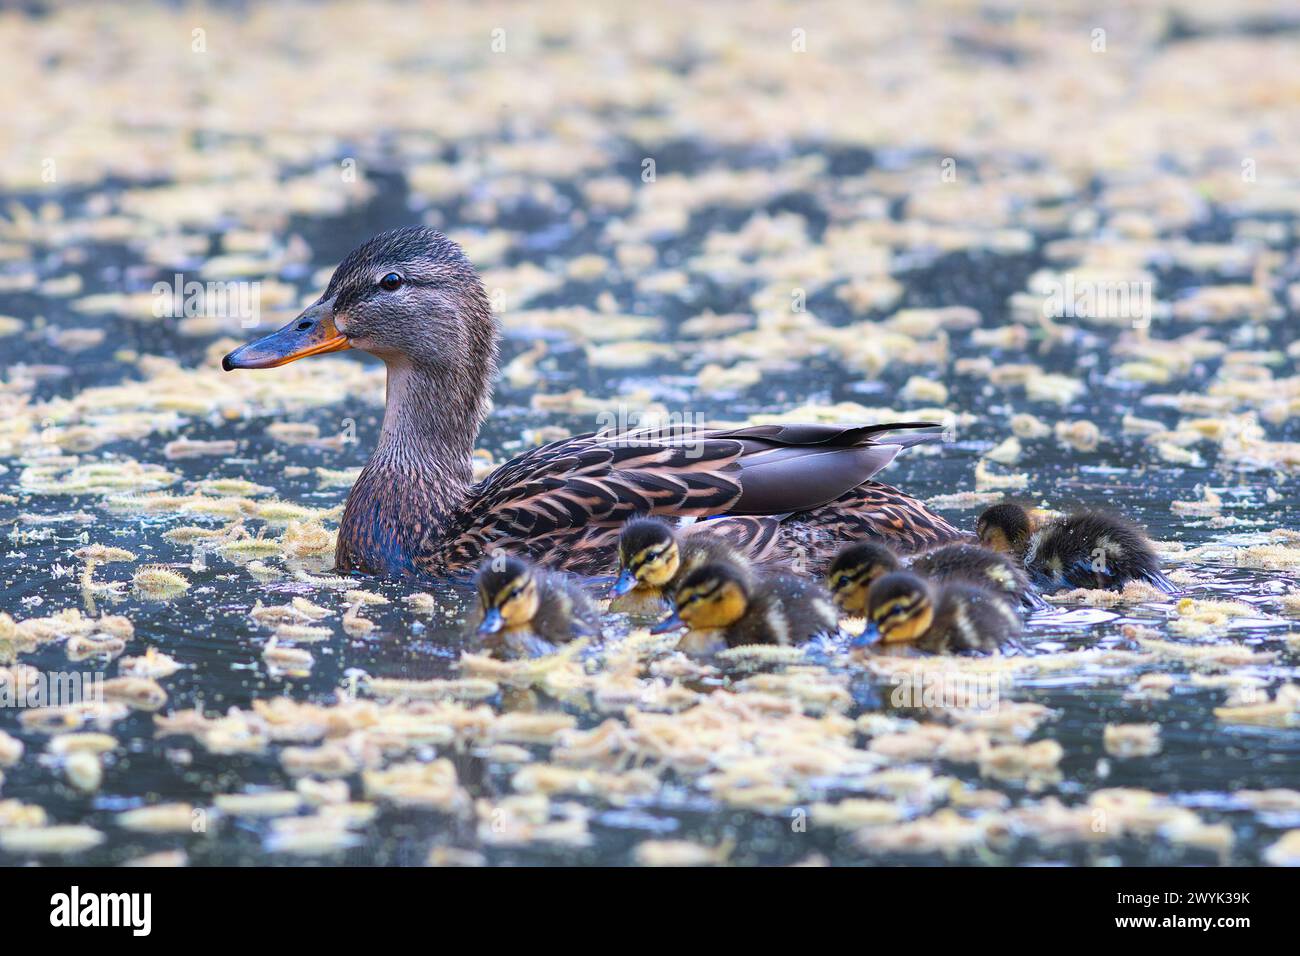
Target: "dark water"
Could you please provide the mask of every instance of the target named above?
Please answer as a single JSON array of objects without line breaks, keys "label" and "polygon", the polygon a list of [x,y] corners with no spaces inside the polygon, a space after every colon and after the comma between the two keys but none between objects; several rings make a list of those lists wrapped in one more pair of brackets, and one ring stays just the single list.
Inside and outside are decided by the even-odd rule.
[{"label": "dark water", "polygon": [[[1114,503],[1150,528],[1153,538],[1186,543],[1257,543],[1273,527],[1297,527],[1300,506],[1295,477],[1220,469],[1208,445],[1204,469],[1156,464],[1138,436],[1123,435],[1118,424],[1126,411],[1175,424],[1174,411],[1136,406],[1143,393],[1174,388],[1110,384],[1112,330],[1092,329],[1082,343],[1030,355],[1045,367],[1082,375],[1088,386],[1080,399],[1061,409],[984,387],[983,381],[951,376],[949,408],[974,410],[979,420],[935,456],[903,455],[885,477],[920,498],[973,489],[973,469],[981,453],[1007,434],[1003,421],[1014,411],[1030,410],[1047,421],[1090,418],[1109,442],[1088,455],[1037,442],[1016,469],[1031,472],[1028,496],[1063,508],[1078,503]],[[1011,698],[1045,704],[1061,713],[1038,730],[1064,745],[1063,782],[1044,791],[1072,804],[1100,787],[1139,787],[1171,795],[1210,822],[1230,822],[1238,838],[1230,862],[1249,864],[1296,819],[1267,818],[1234,805],[1234,789],[1300,788],[1300,731],[1225,726],[1213,717],[1224,691],[1179,685],[1166,701],[1138,702],[1123,698],[1136,672],[1074,672],[1016,681]],[[399,602],[408,585],[364,582],[394,600],[367,613],[380,627],[362,640],[337,632],[333,641],[312,646],[316,664],[306,679],[271,675],[261,657],[266,636],[246,616],[255,601],[277,605],[299,595],[333,606],[322,589],[291,580],[258,584],[234,564],[209,555],[205,570],[186,570],[193,586],[178,600],[150,602],[132,591],[101,609],[131,617],[137,630],[128,655],[152,644],[186,666],[162,682],[171,696],[166,711],[200,706],[210,715],[280,693],[327,703],[351,671],[416,678],[457,676],[454,665],[466,643],[458,623],[414,616]],[[113,728],[123,744],[106,762],[104,783],[96,794],[82,795],[38,759],[45,738],[20,730],[17,711],[0,712],[0,727],[24,740],[29,753],[7,773],[1,796],[45,806],[52,822],[88,822],[110,834],[107,844],[74,860],[109,865],[156,850],[183,847],[194,864],[294,862],[264,848],[267,823],[225,819],[203,836],[133,835],[113,826],[113,813],[147,803],[177,800],[207,806],[214,794],[293,785],[274,755],[211,755],[187,737],[155,737],[151,715],[135,713]],[[592,847],[482,847],[472,818],[383,808],[357,847],[322,859],[353,864],[419,864],[434,844],[480,849],[490,862],[628,863],[635,844],[648,837],[736,843],[735,862],[786,863],[821,854],[834,863],[864,861],[849,835],[824,827],[793,833],[787,817],[720,809],[688,781],[669,778],[656,797],[616,809],[592,800]],[[83,605],[77,574],[55,577],[55,565],[78,566],[71,552],[89,540],[131,549],[144,561],[190,568],[192,549],[163,539],[177,524],[222,524],[214,519],[140,516],[107,511],[98,498],[28,495],[19,487],[20,465],[7,460],[0,489],[21,499],[0,509],[11,535],[0,572],[0,605],[17,619]],[[872,381],[827,360],[791,373],[773,374],[732,400],[692,399],[683,369],[664,363],[624,374],[587,367],[583,351],[557,339],[544,377],[547,392],[579,387],[598,397],[628,386],[650,386],[670,409],[688,400],[692,412],[731,420],[813,401],[888,405],[916,368],[889,369]],[[358,397],[347,396],[323,409],[293,416],[334,435],[346,418],[355,420],[358,442],[333,450],[279,446],[263,433],[268,420],[188,420],[185,438],[240,440],[239,459],[196,458],[166,463],[187,480],[234,476],[273,486],[285,500],[320,508],[339,504],[346,489],[319,489],[314,475],[286,479],[284,465],[340,469],[362,465],[377,435],[381,411]],[[0,313],[62,325],[99,325],[109,330],[106,342],[71,359],[38,336],[6,340],[4,365],[67,365],[67,374],[40,383],[37,398],[63,396],[133,375],[112,356],[121,347],[174,357],[187,367],[200,363],[212,339],[181,336],[169,322],[145,324],[72,314],[65,301],[30,293],[0,293]],[[918,256],[899,308],[965,304],[981,311],[985,328],[1005,324],[1008,299],[1043,262],[1038,252],[1026,255],[961,254]],[[527,306],[594,305],[600,292],[611,289],[628,312],[663,315],[673,325],[702,311],[745,311],[748,294],[700,280],[686,297],[638,296],[630,285],[571,281]],[[394,173],[378,177],[379,198],[357,214],[291,224],[313,247],[313,269],[336,262],[357,240],[413,219],[402,178]],[[1015,838],[999,852],[959,859],[986,863],[1214,863],[1214,854],[1133,838],[1087,847],[1047,847]],[[530,259],[545,267],[599,247],[599,220],[577,228],[541,209],[505,210],[500,226],[527,229],[535,241],[508,254],[507,264]],[[1128,647],[1119,627],[1132,620],[1162,625],[1167,606],[1119,611],[1090,626],[1038,619],[1028,628],[1028,652],[1097,646]],[[531,412],[530,393],[502,383],[480,444],[501,459],[522,448],[521,433],[542,423],[590,431],[590,420]],[[70,266],[51,250],[42,275],[80,273],[87,293],[146,288],[167,274],[123,270],[134,258],[124,246],[95,245],[84,263]],[[1297,585],[1294,575],[1191,565],[1201,583],[1190,595],[1241,598],[1277,614],[1276,595]],[[1109,775],[1100,774],[1102,726],[1160,720],[1164,747],[1156,757],[1108,761]],[[657,243],[663,263],[684,262],[700,250],[707,232],[735,229],[755,211],[718,208],[699,211],[684,235]],[[1296,676],[1296,653],[1287,649],[1285,621],[1234,630],[1231,639],[1256,649],[1282,652],[1276,664],[1247,669],[1275,686]],[[1170,512],[1170,500],[1197,498],[1201,483],[1220,489],[1235,515],[1260,526],[1222,530]],[[685,143],[659,161],[692,171],[719,165],[765,168],[778,157],[760,152],[731,153]],[[461,779],[475,797],[508,794],[511,772],[471,753],[453,755]],[[91,454],[162,462],[162,438],[109,444]],[[815,237],[827,221],[816,200],[797,194],[774,199],[768,211],[800,211]],[[1296,325],[1292,317],[1257,329],[1249,348],[1286,348]],[[939,763],[934,770],[1029,800],[1023,786],[981,781],[974,766]],[[883,686],[859,673],[850,717],[881,705]],[[824,323],[849,322],[849,310],[828,292],[808,302]],[[17,515],[86,511],[94,522],[27,526]],[[67,670],[65,652],[57,642],[23,659],[42,670]],[[842,176],[870,167],[873,156],[832,154],[831,169]],[[1205,281],[1205,276],[1161,274],[1162,299]],[[446,585],[428,586],[454,612],[465,596]],[[1268,431],[1273,439],[1300,439],[1295,421]],[[877,857],[888,862],[943,862],[941,855]],[[531,345],[523,338],[504,342],[503,362]],[[957,357],[981,354],[960,335],[952,336]],[[1201,227],[1208,240],[1227,220],[1218,212]],[[993,352],[995,362],[1027,360],[1024,352]],[[1195,373],[1202,385],[1217,371],[1213,360]],[[948,512],[948,518],[969,527],[973,511]],[[460,209],[452,204],[438,211],[454,226]],[[306,270],[286,277],[310,292]],[[193,754],[185,765],[168,756],[180,747]],[[588,727],[605,715],[574,711]],[[1149,666],[1182,674],[1182,663]],[[1296,374],[1291,359],[1274,374]],[[1171,324],[1156,335],[1189,331]],[[831,781],[822,800],[840,794]],[[1269,486],[1282,496],[1268,504]]]}]

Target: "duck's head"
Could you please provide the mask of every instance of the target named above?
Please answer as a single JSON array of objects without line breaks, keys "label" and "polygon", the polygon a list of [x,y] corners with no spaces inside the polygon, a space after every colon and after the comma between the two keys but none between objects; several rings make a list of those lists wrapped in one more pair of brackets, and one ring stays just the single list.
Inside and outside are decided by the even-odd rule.
[{"label": "duck's head", "polygon": [[1025,508],[1013,502],[1005,502],[986,509],[977,519],[976,530],[979,539],[984,546],[996,551],[1011,554],[1022,554],[1027,547],[1033,528],[1032,520]]},{"label": "duck's head", "polygon": [[502,630],[525,627],[532,621],[537,612],[540,601],[536,574],[532,566],[523,559],[498,553],[486,559],[480,567],[476,580],[483,616],[479,629],[479,633],[496,633]]},{"label": "duck's head", "polygon": [[742,570],[720,563],[704,565],[690,572],[678,586],[675,597],[677,618],[693,630],[721,629],[733,625],[743,617],[749,605],[750,595],[745,575]]},{"label": "duck's head", "polygon": [[877,632],[882,643],[898,643],[915,641],[929,629],[933,621],[934,611],[933,598],[929,587],[921,577],[910,572],[896,571],[885,575],[876,580],[869,589],[867,601],[868,628]]},{"label": "duck's head", "polygon": [[488,300],[475,270],[458,245],[428,227],[411,227],[383,233],[353,250],[335,270],[322,296],[283,328],[234,350],[222,360],[225,370],[273,368],[308,356],[353,348],[374,354],[390,365],[406,363],[435,371],[492,369],[495,356],[495,332]]},{"label": "duck's head", "polygon": [[874,581],[886,574],[898,570],[900,564],[897,557],[887,546],[874,542],[862,542],[843,549],[832,562],[827,575],[827,583],[836,605],[845,613],[865,615],[868,590]]},{"label": "duck's head", "polygon": [[680,569],[680,551],[673,531],[665,522],[651,518],[637,518],[629,521],[622,530],[619,540],[620,575],[612,589],[612,595],[617,596],[625,594],[637,587],[662,588],[670,582]]}]

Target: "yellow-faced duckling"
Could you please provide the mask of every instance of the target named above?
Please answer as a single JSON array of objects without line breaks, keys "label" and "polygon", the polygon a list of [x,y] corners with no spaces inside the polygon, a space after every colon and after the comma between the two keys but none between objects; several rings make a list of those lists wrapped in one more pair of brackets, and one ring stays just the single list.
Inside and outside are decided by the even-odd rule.
[{"label": "yellow-faced duckling", "polygon": [[984,589],[958,581],[932,586],[918,575],[907,570],[884,575],[871,586],[868,596],[866,631],[854,642],[857,647],[879,642],[886,644],[908,644],[919,650],[937,654],[993,651],[1015,639],[1021,632],[1021,618],[1005,599]]},{"label": "yellow-faced duckling", "polygon": [[223,359],[224,369],[269,369],[306,357],[356,348],[377,356],[387,366],[387,401],[377,445],[349,494],[339,528],[335,557],[336,571],[409,576],[443,576],[473,569],[488,546],[502,547],[546,565],[589,575],[603,574],[614,564],[620,527],[633,514],[736,521],[755,516],[781,516],[768,524],[776,538],[753,537],[751,547],[769,549],[777,560],[791,560],[801,537],[812,533],[829,543],[811,559],[829,558],[838,543],[871,533],[886,534],[910,551],[957,539],[961,533],[925,504],[873,478],[909,445],[942,439],[930,422],[870,424],[780,423],[718,428],[682,423],[577,435],[528,450],[476,483],[473,478],[474,441],[488,412],[498,357],[498,330],[483,282],[459,245],[432,229],[420,226],[383,233],[350,252],[336,269],[321,296],[283,328],[234,350]]},{"label": "yellow-faced duckling", "polygon": [[1138,525],[1118,515],[1096,510],[1083,510],[1050,520],[1036,528],[1025,509],[1013,503],[1005,503],[986,510],[978,519],[977,532],[984,543],[1017,557],[1022,563],[1032,583],[1048,592],[1063,588],[1118,589],[1133,580],[1145,581],[1166,593],[1176,593],[1178,589],[1162,572],[1159,559],[1145,533]]},{"label": "yellow-faced duckling", "polygon": [[497,642],[511,653],[532,656],[553,652],[557,646],[575,638],[599,634],[599,611],[573,578],[563,573],[537,568],[521,557],[497,554],[486,559],[481,566],[476,579],[479,601],[477,632]]},{"label": "yellow-faced duckling", "polygon": [[689,629],[677,647],[690,654],[709,655],[725,648],[752,644],[797,645],[822,635],[836,634],[838,630],[838,618],[828,593],[814,581],[783,572],[775,572],[754,576],[732,563],[718,562],[700,566],[686,576],[676,591],[676,613],[652,628],[653,633],[664,633],[684,626]]},{"label": "yellow-faced duckling", "polygon": [[[1025,605],[1036,610],[1050,607],[1031,586],[1025,573],[1012,557],[972,544],[951,544],[923,553],[912,561],[909,569],[936,583],[962,582],[987,589],[1010,600],[1013,606]],[[869,588],[879,578],[903,567],[898,557],[886,546],[878,542],[862,542],[844,549],[833,562],[828,577],[828,584],[837,605],[844,613],[865,616]]]},{"label": "yellow-faced duckling", "polygon": [[827,584],[836,606],[846,614],[865,616],[867,595],[871,585],[879,578],[902,567],[899,560],[891,549],[881,543],[873,541],[864,541],[849,546],[840,551],[831,564],[827,576]]},{"label": "yellow-faced duckling", "polygon": [[703,529],[681,533],[662,520],[647,517],[633,519],[625,525],[620,535],[618,547],[620,574],[612,588],[610,610],[658,619],[673,608],[672,596],[678,584],[694,569],[708,563],[723,562],[740,569],[746,569],[743,556],[727,542]]}]

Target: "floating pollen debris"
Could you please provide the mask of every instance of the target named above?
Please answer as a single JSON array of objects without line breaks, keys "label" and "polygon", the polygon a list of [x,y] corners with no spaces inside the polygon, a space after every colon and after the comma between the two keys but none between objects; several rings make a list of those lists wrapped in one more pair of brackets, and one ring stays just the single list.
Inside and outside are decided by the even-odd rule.
[{"label": "floating pollen debris", "polygon": [[94,754],[102,754],[116,749],[119,745],[118,739],[110,734],[88,732],[84,733],[69,733],[56,735],[49,740],[47,747],[49,752],[58,756],[66,756],[78,752],[88,752]]},{"label": "floating pollen debris", "polygon": [[1300,829],[1293,829],[1284,833],[1280,839],[1265,849],[1263,856],[1266,862],[1273,866],[1300,867]]},{"label": "floating pollen debris", "polygon": [[292,791],[262,791],[248,794],[218,794],[214,799],[214,805],[219,812],[233,816],[252,817],[273,817],[294,814],[303,806],[303,798],[299,793]]},{"label": "floating pollen debris", "polygon": [[14,799],[0,800],[0,831],[45,827],[47,823],[47,816],[45,810],[38,805],[26,804]]},{"label": "floating pollen debris", "polygon": [[1160,752],[1161,747],[1160,728],[1159,724],[1107,724],[1104,729],[1103,741],[1107,753],[1117,757],[1128,758],[1152,756]]},{"label": "floating pollen debris", "polygon": [[646,840],[637,845],[634,856],[638,865],[652,867],[712,866],[725,864],[731,855],[733,844],[725,843],[718,846],[709,846],[684,840]]},{"label": "floating pollen debris", "polygon": [[133,577],[133,583],[140,592],[151,598],[162,598],[173,597],[182,593],[189,588],[190,582],[180,573],[159,565],[145,566],[136,571]]},{"label": "floating pollen debris", "polygon": [[212,456],[218,456],[222,457],[234,455],[238,450],[238,443],[232,440],[221,440],[207,441],[187,439],[177,439],[167,443],[164,447],[164,456],[170,460],[185,459]]},{"label": "floating pollen debris", "polygon": [[276,639],[272,638],[265,647],[262,656],[265,661],[273,667],[283,669],[291,673],[309,671],[314,664],[314,656],[308,651],[279,645]]},{"label": "floating pollen debris", "polygon": [[1219,720],[1227,723],[1277,727],[1300,727],[1300,684],[1286,684],[1278,689],[1272,700],[1266,700],[1261,703],[1236,705],[1215,708],[1214,713]]},{"label": "floating pollen debris", "polygon": [[168,697],[166,690],[153,679],[145,677],[119,677],[103,682],[102,690],[106,700],[123,702],[133,709],[152,712],[158,710],[167,703]]},{"label": "floating pollen debris", "polygon": [[81,548],[74,552],[74,556],[86,561],[101,564],[120,562],[132,562],[136,560],[136,555],[128,550],[99,544],[95,544]]},{"label": "floating pollen debris", "polygon": [[285,641],[291,643],[311,643],[329,640],[333,635],[333,629],[326,627],[314,627],[309,625],[282,623],[277,626],[274,635],[276,642]]},{"label": "floating pollen debris", "polygon": [[22,741],[0,730],[0,767],[11,767],[17,764],[25,750]]},{"label": "floating pollen debris", "polygon": [[377,678],[366,676],[361,683],[361,689],[374,697],[392,699],[425,700],[484,700],[495,696],[500,690],[498,683],[486,678],[477,678],[420,680]]},{"label": "floating pollen debris", "polygon": [[184,666],[155,647],[149,647],[141,657],[123,657],[119,663],[119,674],[125,677],[158,679],[171,676]]},{"label": "floating pollen debris", "polygon": [[85,793],[93,793],[100,788],[103,778],[103,766],[97,753],[86,750],[74,750],[63,760],[63,770],[69,782],[79,790]]},{"label": "floating pollen debris", "polygon": [[100,845],[105,839],[105,834],[87,825],[57,825],[14,829],[0,829],[0,849],[19,855],[69,855],[84,852]]}]

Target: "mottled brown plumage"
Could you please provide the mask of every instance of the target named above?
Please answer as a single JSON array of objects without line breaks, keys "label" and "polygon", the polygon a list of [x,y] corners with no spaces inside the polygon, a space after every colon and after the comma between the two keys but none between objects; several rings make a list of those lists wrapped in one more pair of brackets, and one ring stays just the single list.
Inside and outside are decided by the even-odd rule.
[{"label": "mottled brown plumage", "polygon": [[873,535],[906,552],[960,537],[960,532],[912,498],[870,479],[904,447],[940,437],[936,434],[889,434],[931,425],[911,422],[876,425],[787,424],[715,429],[684,425],[579,435],[525,452],[476,485],[471,480],[471,453],[488,406],[496,364],[496,330],[487,297],[472,266],[457,245],[429,228],[413,228],[380,235],[352,252],[336,270],[323,296],[291,324],[226,356],[225,368],[266,368],[312,354],[354,347],[376,354],[388,365],[388,399],[379,443],[348,498],[338,537],[335,566],[342,572],[439,576],[471,569],[492,549],[510,550],[543,564],[587,574],[610,573],[616,565],[616,541],[620,525],[635,515],[713,518],[717,532],[758,560],[782,560],[813,571],[847,541]]}]

